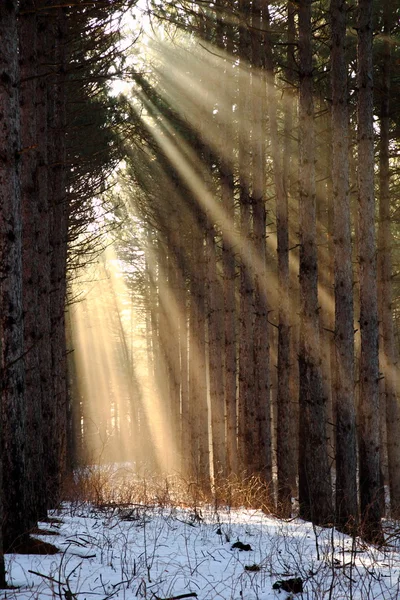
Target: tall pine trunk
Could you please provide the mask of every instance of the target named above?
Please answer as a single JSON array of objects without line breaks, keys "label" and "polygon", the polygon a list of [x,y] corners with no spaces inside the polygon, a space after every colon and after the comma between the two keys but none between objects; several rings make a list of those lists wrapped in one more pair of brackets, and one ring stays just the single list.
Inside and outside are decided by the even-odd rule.
[{"label": "tall pine trunk", "polygon": [[290,258],[289,249],[291,237],[291,228],[297,232],[297,223],[289,222],[289,198],[292,202],[294,184],[297,180],[297,167],[295,159],[295,144],[293,130],[296,124],[295,116],[296,112],[296,72],[295,51],[296,33],[295,18],[296,10],[292,3],[288,1],[287,12],[288,23],[287,34],[287,63],[285,74],[288,83],[284,97],[284,139],[282,173],[284,196],[277,207],[277,241],[278,263],[279,307],[278,355],[278,381],[277,452],[278,488],[278,508],[290,517],[291,505],[291,497],[297,493],[297,466],[296,462],[298,430],[298,377],[296,320],[292,317],[297,310],[298,300],[297,278],[290,268]]},{"label": "tall pine trunk", "polygon": [[47,509],[52,505],[49,501],[49,480],[47,476],[48,469],[52,459],[52,439],[54,427],[55,411],[51,372],[52,364],[50,334],[51,330],[50,319],[50,281],[51,263],[49,238],[50,232],[50,218],[48,176],[49,169],[48,156],[48,72],[50,37],[50,21],[47,13],[44,9],[37,16],[39,36],[38,41],[38,77],[36,90],[37,156],[38,165],[37,176],[37,183],[38,193],[37,197],[38,209],[37,234],[38,264],[38,301],[37,324],[40,335],[38,342],[40,359],[39,366],[41,388],[43,429],[43,455],[49,458],[45,465],[44,475],[46,482],[42,492],[40,514],[41,518],[47,517]]},{"label": "tall pine trunk", "polygon": [[400,410],[398,402],[397,389],[398,378],[397,374],[398,364],[398,356],[395,340],[392,307],[392,248],[393,238],[391,228],[390,197],[390,175],[389,156],[390,134],[390,71],[391,57],[390,26],[392,18],[390,5],[389,1],[383,5],[383,54],[380,114],[379,190],[379,242],[378,251],[380,314],[380,318],[382,337],[381,359],[382,363],[380,369],[384,375],[383,383],[386,411],[387,444],[388,456],[390,503],[392,517],[398,518],[400,514]]},{"label": "tall pine trunk", "polygon": [[334,249],[335,299],[335,358],[334,391],[336,418],[336,522],[342,527],[356,523],[358,519],[357,480],[357,459],[354,390],[354,336],[353,283],[349,181],[348,134],[349,136],[346,47],[345,49],[347,1],[343,0],[331,0],[332,49],[331,53],[332,115],[332,149],[333,155],[332,168],[334,225],[333,231]]},{"label": "tall pine trunk", "polygon": [[225,425],[224,395],[223,374],[224,324],[222,286],[217,271],[217,264],[215,230],[213,226],[209,224],[207,228],[206,239],[207,283],[207,315],[208,337],[208,360],[209,388],[211,419],[212,445],[213,467],[214,483],[218,486],[226,476],[226,458]]},{"label": "tall pine trunk", "polygon": [[255,421],[256,417],[254,402],[255,398],[254,364],[253,357],[254,334],[253,327],[254,303],[254,290],[253,257],[251,252],[252,216],[250,190],[251,157],[249,147],[249,138],[251,131],[249,92],[249,76],[245,61],[249,58],[249,41],[248,25],[249,13],[247,0],[241,0],[240,5],[242,16],[242,23],[240,29],[239,50],[242,67],[239,72],[238,114],[239,124],[238,155],[239,177],[240,231],[240,271],[238,340],[239,346],[238,417],[238,445],[239,467],[244,473],[253,474],[255,461],[254,450],[256,443]]},{"label": "tall pine trunk", "polygon": [[3,534],[4,549],[9,550],[17,539],[21,540],[27,532],[29,524],[27,519],[25,489],[25,424],[24,367],[23,354],[24,350],[22,300],[22,219],[21,212],[19,171],[20,143],[20,118],[18,88],[19,84],[19,68],[18,37],[16,16],[17,2],[11,1],[0,5],[0,22],[2,45],[0,53],[0,63],[2,75],[2,92],[0,96],[0,112],[2,116],[1,137],[0,196],[0,301],[1,365],[2,375],[1,388],[3,431],[3,487],[4,491]]},{"label": "tall pine trunk", "polygon": [[191,452],[192,472],[200,486],[207,491],[210,487],[210,462],[208,424],[207,390],[206,377],[205,321],[205,267],[204,244],[204,219],[200,209],[197,209],[197,217],[193,227],[192,238],[193,242],[192,249],[192,264],[190,297],[189,350],[189,381],[190,413],[189,420],[192,437]]},{"label": "tall pine trunk", "polygon": [[49,233],[51,266],[50,271],[51,288],[50,295],[51,352],[53,398],[54,407],[46,409],[53,413],[54,420],[49,428],[50,440],[50,454],[46,456],[48,466],[47,479],[49,500],[53,504],[59,501],[62,480],[66,470],[66,461],[67,369],[67,355],[65,331],[66,275],[68,225],[68,206],[66,186],[65,104],[66,96],[65,80],[66,46],[66,16],[63,9],[55,1],[49,9],[48,18],[50,22],[48,31],[49,53],[47,58],[51,63],[51,74],[48,89],[48,156],[49,163],[47,183],[50,213]]},{"label": "tall pine trunk", "polygon": [[257,267],[255,271],[254,292],[254,363],[256,419],[258,429],[256,439],[257,444],[255,469],[268,486],[273,497],[271,422],[270,387],[270,372],[268,312],[268,300],[266,291],[267,271],[266,232],[266,175],[265,171],[266,155],[265,129],[264,124],[266,120],[266,81],[265,70],[266,16],[263,6],[264,2],[257,0],[252,3],[251,19],[252,31],[252,67],[253,71],[252,98],[252,106],[253,124],[251,145],[252,151],[252,193],[253,215],[253,233],[254,249],[257,259]]},{"label": "tall pine trunk", "polygon": [[300,156],[299,169],[299,187],[300,203],[299,207],[300,229],[300,302],[299,393],[300,411],[299,434],[299,500],[301,517],[319,524],[328,523],[332,517],[332,494],[326,438],[326,399],[322,381],[320,351],[318,305],[318,277],[316,235],[315,168],[315,153],[313,83],[311,12],[311,0],[305,0],[299,7],[299,50],[300,72],[299,115],[299,152]]},{"label": "tall pine trunk", "polygon": [[360,322],[361,342],[359,379],[360,384],[359,419],[359,466],[361,522],[363,536],[370,541],[382,539],[380,495],[380,456],[378,338],[377,282],[375,228],[374,166],[373,93],[373,71],[372,54],[373,32],[373,0],[358,0],[358,42],[357,49],[358,67],[357,72],[358,94],[358,202],[359,234],[358,247],[359,251],[360,301]]},{"label": "tall pine trunk", "polygon": [[45,486],[43,456],[42,404],[40,370],[40,335],[38,316],[39,310],[39,250],[38,246],[39,234],[39,168],[37,105],[37,78],[38,74],[37,31],[37,19],[33,0],[26,0],[20,3],[19,31],[20,47],[20,65],[21,83],[20,94],[21,128],[21,143],[23,150],[21,158],[21,193],[23,240],[22,247],[23,281],[23,294],[26,394],[26,466],[29,476],[26,480],[28,501],[27,510],[30,526],[34,526],[37,521],[45,512],[43,490]]},{"label": "tall pine trunk", "polygon": [[[220,127],[221,144],[220,159],[220,173],[221,195],[222,204],[227,221],[224,231],[228,230],[229,236],[224,233],[222,243],[222,261],[223,281],[225,345],[224,352],[225,356],[224,369],[225,380],[224,387],[226,418],[227,470],[228,475],[238,473],[237,430],[237,411],[236,407],[237,395],[236,377],[237,373],[236,352],[236,302],[235,298],[236,284],[236,270],[235,249],[232,240],[235,229],[234,164],[234,141],[232,137],[232,122],[234,117],[233,108],[236,100],[234,91],[228,97],[230,103],[227,113],[227,121],[223,122]],[[224,59],[224,70],[221,87],[221,93],[224,89],[233,90],[234,71],[229,59]],[[221,39],[221,44],[230,57],[233,52],[233,39],[232,30],[230,24],[223,24]],[[226,0],[221,0],[222,14],[229,4]]]},{"label": "tall pine trunk", "polygon": [[[277,122],[277,102],[271,36],[268,25],[269,15],[265,7],[265,57],[267,96],[266,106],[268,115],[271,144],[270,149],[273,166],[273,173],[276,201],[278,271],[279,324],[278,329],[277,399],[277,469],[278,487],[277,491],[278,511],[284,516],[290,517],[291,511],[291,473],[294,460],[295,462],[293,441],[291,433],[292,408],[289,382],[291,369],[290,364],[290,351],[291,335],[289,315],[289,242],[288,197],[284,182],[282,155],[279,144],[279,136]],[[285,115],[287,119],[292,117],[292,106],[287,102]],[[290,121],[288,129],[292,130]]]}]

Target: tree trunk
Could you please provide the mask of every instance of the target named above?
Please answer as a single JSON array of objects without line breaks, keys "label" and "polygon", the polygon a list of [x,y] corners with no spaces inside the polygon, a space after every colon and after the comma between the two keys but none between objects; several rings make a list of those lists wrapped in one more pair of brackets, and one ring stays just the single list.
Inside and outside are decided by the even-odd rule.
[{"label": "tree trunk", "polygon": [[299,179],[300,195],[299,213],[300,221],[300,269],[299,273],[300,291],[300,333],[299,366],[300,388],[299,393],[300,411],[299,434],[299,492],[300,516],[319,524],[328,523],[332,517],[332,495],[326,439],[326,399],[322,382],[320,351],[318,307],[318,279],[316,238],[315,189],[314,116],[312,64],[311,0],[304,0],[299,9],[299,57],[300,61],[299,132],[300,175]]},{"label": "tree trunk", "polygon": [[19,159],[21,147],[20,140],[20,116],[18,90],[19,82],[19,66],[18,37],[16,16],[17,2],[11,1],[0,5],[0,22],[2,46],[0,61],[3,88],[0,97],[0,112],[2,116],[1,139],[0,190],[0,272],[1,356],[2,379],[1,384],[3,431],[3,488],[6,492],[4,499],[3,541],[5,550],[9,550],[16,540],[20,541],[27,533],[29,522],[26,509],[25,470],[25,386],[23,353],[24,349],[22,301],[22,221],[20,195],[20,182]]},{"label": "tree trunk", "polygon": [[180,435],[181,469],[181,474],[186,477],[188,474],[186,470],[186,456],[190,453],[191,439],[189,421],[189,390],[188,367],[188,297],[188,292],[186,288],[186,280],[184,271],[180,271],[178,278],[178,283],[179,303],[181,314],[179,336],[181,364],[181,396]]},{"label": "tree trunk", "polygon": [[[170,450],[169,433],[171,425],[170,388],[169,350],[170,336],[169,328],[170,302],[167,277],[168,269],[168,248],[164,236],[159,232],[157,243],[158,274],[158,356],[155,362],[157,394],[159,398],[163,412],[161,428],[162,435],[159,441],[160,446],[163,450],[163,463],[158,465],[159,468],[163,468],[171,469],[172,465],[172,458]],[[162,418],[159,414],[158,418]]]},{"label": "tree trunk", "polygon": [[346,0],[331,0],[332,49],[331,53],[332,115],[332,167],[334,226],[333,231],[334,247],[335,299],[335,364],[334,383],[336,434],[336,522],[342,529],[358,523],[357,478],[357,459],[354,390],[354,334],[353,285],[350,202],[349,187],[349,168],[348,135],[349,137],[346,47],[346,13],[348,9]]},{"label": "tree trunk", "polygon": [[209,225],[207,229],[206,240],[207,284],[207,307],[209,380],[209,386],[211,421],[214,483],[218,492],[218,484],[222,482],[226,476],[226,454],[225,431],[224,391],[223,378],[223,356],[224,340],[222,287],[217,272],[217,264],[215,234],[214,226]]},{"label": "tree trunk", "polygon": [[379,191],[380,196],[379,209],[379,245],[378,250],[380,318],[382,336],[381,365],[380,369],[384,375],[383,384],[386,408],[387,445],[389,476],[390,502],[392,518],[398,518],[400,514],[400,411],[397,394],[397,381],[398,357],[394,333],[392,306],[392,248],[393,238],[391,228],[389,147],[390,143],[390,69],[391,57],[390,26],[392,19],[390,3],[386,2],[383,8],[383,55],[380,118]]},{"label": "tree trunk", "polygon": [[[289,384],[291,368],[290,357],[291,331],[289,313],[289,250],[288,196],[284,183],[284,178],[282,156],[279,145],[279,136],[277,124],[277,104],[271,36],[268,30],[265,39],[266,48],[265,53],[266,64],[267,106],[271,144],[271,152],[276,200],[278,275],[279,318],[278,333],[277,395],[277,466],[278,488],[277,493],[278,509],[282,516],[290,517],[291,511],[291,475],[295,456],[291,429],[292,411],[292,401]],[[293,107],[287,102],[285,116],[285,126],[286,130],[285,142],[287,151],[288,135],[291,135]],[[289,22],[293,17],[293,10],[290,6],[288,18]],[[290,180],[289,167],[287,163],[286,181]],[[265,20],[270,18],[265,8]],[[285,159],[289,160],[288,152]]]},{"label": "tree trunk", "polygon": [[[240,219],[240,259],[239,322],[238,336],[239,346],[239,379],[238,402],[238,444],[239,466],[240,470],[248,474],[253,474],[255,470],[255,453],[257,434],[256,428],[254,365],[253,358],[254,333],[253,328],[254,302],[254,285],[253,262],[254,258],[251,251],[252,213],[251,209],[250,184],[251,158],[249,150],[249,137],[251,129],[248,88],[249,84],[249,77],[244,63],[239,73],[238,117],[239,121],[238,158],[239,167]],[[241,0],[240,5],[243,21],[240,28],[240,38],[239,43],[240,59],[243,63],[249,57],[250,42],[246,18],[249,18],[247,0]]]},{"label": "tree trunk", "polygon": [[290,227],[297,233],[298,229],[297,222],[289,222],[289,199],[293,202],[293,185],[297,180],[297,165],[295,159],[295,143],[293,139],[293,129],[296,123],[294,119],[296,108],[296,65],[294,56],[296,36],[295,18],[296,10],[291,2],[288,2],[288,39],[286,77],[288,85],[285,90],[284,141],[282,175],[284,196],[277,207],[277,241],[278,263],[279,307],[278,355],[278,382],[277,455],[278,485],[278,507],[285,515],[290,516],[292,495],[297,494],[297,464],[298,414],[298,372],[297,349],[297,321],[294,317],[298,312],[298,281],[294,269],[290,270],[290,258],[289,249],[291,237]]},{"label": "tree trunk", "polygon": [[363,536],[369,540],[382,540],[380,494],[380,475],[379,398],[377,282],[375,229],[374,170],[373,90],[373,71],[372,54],[373,32],[373,0],[358,0],[358,44],[357,48],[358,64],[357,76],[358,88],[358,129],[359,247],[360,279],[360,329],[361,333],[359,425],[359,462],[361,523]]},{"label": "tree trunk", "polygon": [[53,393],[51,372],[52,366],[50,334],[50,265],[49,228],[50,219],[48,177],[49,166],[48,161],[48,76],[50,24],[47,14],[43,11],[38,14],[37,18],[39,35],[38,40],[38,76],[36,91],[37,152],[37,186],[38,192],[36,201],[38,206],[37,235],[38,263],[38,302],[37,325],[40,336],[38,343],[40,381],[41,387],[43,430],[43,454],[47,458],[44,473],[45,483],[42,492],[40,517],[45,518],[50,505],[47,473],[52,454],[52,440],[55,418],[55,406]]},{"label": "tree trunk", "polygon": [[39,342],[41,333],[38,327],[39,297],[39,256],[38,251],[39,227],[38,198],[40,193],[39,186],[38,142],[37,111],[37,99],[36,95],[38,70],[37,35],[37,19],[33,0],[26,0],[20,3],[19,31],[20,47],[20,69],[21,81],[20,94],[21,128],[21,145],[23,149],[21,160],[21,195],[23,236],[22,243],[24,333],[25,351],[26,427],[26,468],[29,475],[26,479],[28,504],[26,508],[30,526],[33,527],[45,511],[43,492],[45,488],[43,456],[42,403],[41,391]]},{"label": "tree trunk", "polygon": [[[237,396],[236,377],[237,373],[236,354],[236,302],[235,298],[236,284],[236,272],[235,249],[232,240],[235,230],[234,168],[234,143],[231,138],[233,115],[232,109],[236,99],[233,92],[232,95],[228,95],[230,106],[227,113],[229,121],[221,125],[220,175],[222,204],[227,220],[226,227],[230,235],[225,235],[225,228],[222,243],[222,260],[223,280],[225,343],[224,353],[225,357],[224,369],[225,373],[225,383],[224,387],[227,431],[227,475],[238,473],[237,430],[237,411],[236,406]],[[226,89],[233,90],[234,72],[229,60],[225,60],[221,92]],[[233,54],[233,38],[231,29],[228,24],[223,31],[222,41],[229,56]],[[227,1],[223,0],[222,7],[227,6]]]},{"label": "tree trunk", "polygon": [[169,242],[168,271],[168,292],[170,296],[170,302],[168,306],[168,331],[169,335],[168,344],[169,395],[168,404],[170,408],[170,431],[175,440],[172,449],[174,453],[172,465],[175,470],[178,468],[180,462],[178,456],[180,441],[180,402],[181,384],[180,361],[179,329],[181,314],[181,308],[178,303],[178,274],[179,266],[177,258],[177,253],[179,253],[178,242],[179,238],[176,228],[179,222],[177,213],[171,208],[171,226],[172,232]]},{"label": "tree trunk", "polygon": [[199,485],[207,491],[210,487],[210,467],[208,421],[205,350],[205,267],[203,230],[204,226],[203,217],[199,214],[193,229],[193,259],[191,279],[190,318],[189,349],[189,369],[190,421],[192,433],[191,456],[193,468],[192,472],[196,478]]},{"label": "tree trunk", "polygon": [[50,61],[52,70],[48,87],[48,175],[47,179],[50,216],[49,230],[50,250],[50,283],[51,287],[50,300],[51,354],[53,397],[46,400],[53,403],[54,407],[45,406],[49,426],[50,444],[49,453],[46,457],[48,471],[46,475],[48,487],[48,499],[52,505],[59,501],[61,484],[66,468],[66,431],[67,397],[66,365],[67,357],[65,330],[66,272],[68,226],[68,205],[66,191],[65,100],[66,95],[64,71],[65,63],[66,17],[62,8],[52,5],[48,10],[47,20],[49,18],[48,35],[49,43],[47,61]]},{"label": "tree trunk", "polygon": [[251,14],[252,36],[252,67],[254,71],[252,89],[252,110],[253,124],[251,145],[252,149],[252,193],[253,215],[253,236],[254,250],[257,257],[257,267],[255,271],[254,290],[254,351],[255,402],[257,427],[257,438],[255,471],[265,482],[273,498],[271,422],[270,384],[269,337],[268,314],[266,255],[266,228],[265,187],[266,183],[265,162],[266,157],[265,144],[266,97],[265,52],[267,15],[263,11],[263,2],[253,1]]}]

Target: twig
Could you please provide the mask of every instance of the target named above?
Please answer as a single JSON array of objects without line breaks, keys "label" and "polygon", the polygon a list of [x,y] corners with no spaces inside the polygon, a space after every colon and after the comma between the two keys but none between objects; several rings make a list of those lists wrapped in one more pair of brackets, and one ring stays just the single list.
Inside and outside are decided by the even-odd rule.
[{"label": "twig", "polygon": [[29,573],[34,574],[41,577],[49,580],[60,585],[66,585],[66,583],[64,583],[50,576],[37,572],[32,570],[28,570]]},{"label": "twig", "polygon": [[198,596],[196,592],[190,592],[192,593],[183,594],[166,598],[161,598],[155,595],[156,600],[179,600],[187,598],[197,597]]}]

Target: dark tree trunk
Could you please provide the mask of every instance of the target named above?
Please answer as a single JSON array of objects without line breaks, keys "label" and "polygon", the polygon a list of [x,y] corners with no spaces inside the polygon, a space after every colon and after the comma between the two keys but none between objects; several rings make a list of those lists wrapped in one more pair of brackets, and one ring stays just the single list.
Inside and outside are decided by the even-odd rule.
[{"label": "dark tree trunk", "polygon": [[0,67],[2,75],[2,91],[0,95],[1,133],[0,137],[1,151],[0,178],[0,299],[1,367],[2,371],[1,390],[3,426],[3,485],[4,493],[3,532],[3,542],[5,550],[10,550],[14,542],[24,537],[29,527],[26,508],[25,469],[25,387],[23,354],[24,350],[22,300],[22,221],[20,195],[20,174],[19,163],[21,147],[20,136],[18,38],[16,14],[17,2],[11,1],[0,5],[0,22],[1,36]]},{"label": "dark tree trunk", "polygon": [[[294,450],[291,428],[292,412],[292,401],[289,384],[291,368],[290,357],[291,332],[289,314],[289,250],[288,197],[284,182],[282,155],[279,144],[279,136],[277,122],[277,104],[271,36],[267,22],[268,29],[265,39],[266,49],[265,53],[267,93],[267,110],[271,143],[271,153],[276,200],[278,275],[279,320],[278,331],[277,397],[277,466],[278,488],[277,492],[278,510],[284,516],[289,517],[291,513],[291,472],[295,461]],[[288,135],[291,135],[293,108],[288,101],[285,113],[287,134],[285,140],[287,152]],[[289,36],[292,31],[291,27],[294,16],[292,7],[289,7]],[[270,18],[265,8],[265,19]],[[286,176],[287,184],[290,176],[288,171]],[[289,42],[295,42],[289,37]],[[288,152],[285,158],[288,160]]]},{"label": "dark tree trunk", "polygon": [[361,345],[359,378],[360,384],[359,419],[359,463],[361,526],[364,537],[369,540],[382,540],[380,493],[380,455],[378,338],[377,282],[375,228],[374,166],[373,93],[373,71],[372,54],[373,32],[373,0],[358,0],[358,45],[357,49],[358,63],[357,79],[358,85],[358,144],[359,238],[358,242],[360,271],[360,319]]},{"label": "dark tree trunk", "polygon": [[190,306],[189,357],[189,380],[190,414],[189,420],[193,438],[191,446],[192,472],[198,482],[206,491],[210,489],[210,460],[209,445],[206,370],[205,325],[205,267],[204,244],[204,220],[199,208],[198,217],[195,222],[193,229],[193,263],[191,275]]},{"label": "dark tree trunk", "polygon": [[[65,106],[66,18],[63,10],[55,1],[41,18],[41,23],[45,29],[46,51],[44,61],[51,72],[48,76],[47,93],[47,153],[45,165],[47,166],[47,208],[49,212],[48,231],[42,231],[43,241],[42,252],[46,251],[46,234],[49,240],[50,266],[44,265],[41,275],[44,292],[50,293],[50,303],[48,315],[44,315],[43,320],[50,319],[50,326],[43,322],[45,335],[50,337],[51,365],[50,370],[48,365],[49,355],[45,349],[45,363],[42,375],[46,391],[42,406],[44,423],[46,428],[45,443],[47,496],[50,507],[59,501],[62,480],[66,470],[67,378],[67,355],[65,331],[66,274],[68,218],[68,205],[66,191]],[[44,230],[47,224],[43,224]]]},{"label": "dark tree trunk", "polygon": [[267,215],[266,210],[266,145],[265,138],[266,106],[267,102],[266,93],[265,52],[267,16],[263,6],[265,2],[253,1],[251,14],[252,36],[252,67],[254,71],[252,97],[252,119],[253,123],[252,138],[252,193],[253,215],[253,237],[257,266],[255,270],[254,293],[254,362],[256,418],[258,426],[256,439],[257,445],[255,471],[264,480],[270,491],[272,500],[273,494],[271,416],[270,387],[270,347],[268,318],[267,275],[266,228]]},{"label": "dark tree trunk", "polygon": [[[297,182],[297,165],[295,159],[295,143],[293,138],[294,116],[296,108],[296,65],[294,57],[296,36],[295,18],[296,10],[292,3],[288,1],[287,64],[285,75],[289,84],[285,90],[284,139],[282,174],[283,184],[283,196],[277,207],[277,241],[278,263],[279,307],[277,398],[278,409],[277,426],[278,509],[290,517],[292,495],[296,494],[297,465],[298,399],[298,366],[297,361],[296,320],[294,316],[297,312],[298,299],[297,276],[290,269],[289,247],[290,243],[290,227],[297,232],[297,223],[289,223],[289,202],[294,182]],[[277,200],[279,187],[277,183]]]},{"label": "dark tree trunk", "polygon": [[[253,348],[254,344],[253,316],[254,312],[254,274],[252,248],[252,216],[250,190],[251,158],[249,146],[249,133],[251,129],[251,115],[249,97],[249,77],[244,63],[239,73],[238,113],[239,127],[238,149],[240,208],[240,273],[238,337],[239,347],[238,431],[238,444],[239,466],[240,470],[250,475],[255,472],[255,459],[254,452],[257,442]],[[239,50],[241,61],[249,60],[250,39],[246,19],[250,18],[247,0],[241,0],[240,5],[243,21],[240,28]]]},{"label": "dark tree trunk", "polygon": [[[223,236],[222,256],[224,310],[225,346],[224,350],[225,358],[224,368],[225,372],[225,383],[224,387],[227,435],[227,475],[238,473],[237,430],[237,411],[236,407],[237,395],[236,377],[237,373],[236,354],[236,302],[235,298],[236,284],[236,272],[235,249],[232,241],[235,231],[235,209],[234,186],[234,140],[232,140],[233,113],[231,109],[227,115],[229,120],[221,125],[220,177],[222,205],[227,219],[226,227],[227,231]],[[229,60],[225,60],[223,77],[221,81],[221,94],[225,89],[233,90],[234,80],[234,72]],[[230,56],[233,51],[233,38],[230,26],[226,25],[222,32],[222,46]],[[232,108],[236,99],[232,90],[229,101]],[[222,0],[222,11],[227,10],[228,4],[226,0]]]},{"label": "dark tree trunk", "polygon": [[335,360],[334,389],[336,417],[336,521],[340,527],[353,526],[358,520],[357,481],[357,460],[354,391],[354,334],[353,285],[349,179],[348,134],[349,136],[346,50],[345,43],[347,2],[343,0],[331,0],[332,49],[331,54],[332,66],[331,70],[332,88],[332,144],[333,160],[332,165],[334,228],[333,233],[334,249],[335,297]]},{"label": "dark tree trunk", "polygon": [[20,94],[21,128],[21,143],[23,150],[21,158],[21,193],[23,238],[22,243],[24,333],[25,350],[26,432],[27,508],[30,527],[35,525],[38,519],[46,511],[43,492],[45,488],[43,454],[42,403],[41,391],[39,342],[41,333],[38,327],[39,299],[39,250],[38,246],[39,228],[38,198],[40,193],[39,186],[39,165],[37,113],[37,87],[38,65],[37,38],[37,20],[34,0],[26,0],[20,3],[19,31],[20,47],[20,69],[21,81]]},{"label": "dark tree trunk", "polygon": [[311,0],[305,0],[299,7],[299,53],[300,65],[299,130],[300,175],[299,179],[300,195],[299,215],[300,219],[300,321],[299,373],[300,381],[299,399],[300,405],[299,444],[299,500],[301,517],[319,524],[328,523],[332,517],[332,495],[326,437],[326,400],[322,379],[320,351],[318,305],[318,279],[316,233],[314,122],[311,10]]},{"label": "dark tree trunk", "polygon": [[[49,224],[50,218],[48,180],[48,76],[50,24],[46,13],[41,11],[37,16],[38,30],[38,45],[37,52],[38,76],[36,92],[37,162],[37,194],[38,216],[37,220],[38,286],[38,301],[37,326],[40,336],[38,341],[39,367],[42,404],[43,438],[43,456],[50,457],[55,408],[52,384],[51,370],[52,364],[50,334],[50,269]],[[46,459],[44,471],[45,484],[43,487],[39,510],[41,518],[45,518],[47,514],[47,508],[50,507],[48,482],[47,477],[48,464]]]},{"label": "dark tree trunk", "polygon": [[393,16],[389,1],[383,5],[383,35],[382,78],[380,116],[379,191],[379,244],[378,251],[380,314],[380,319],[382,335],[381,368],[384,378],[382,382],[386,408],[386,430],[389,478],[390,500],[392,518],[398,518],[400,514],[400,410],[397,391],[398,379],[398,354],[395,341],[392,305],[393,298],[392,283],[392,251],[393,237],[391,228],[390,191],[390,168],[389,164],[390,148],[390,103],[391,25]]},{"label": "dark tree trunk", "polygon": [[217,264],[215,230],[210,224],[207,229],[206,238],[207,284],[207,299],[208,355],[209,388],[210,402],[214,482],[218,491],[218,484],[222,482],[226,476],[226,451],[223,368],[224,326],[222,287],[217,271]]}]

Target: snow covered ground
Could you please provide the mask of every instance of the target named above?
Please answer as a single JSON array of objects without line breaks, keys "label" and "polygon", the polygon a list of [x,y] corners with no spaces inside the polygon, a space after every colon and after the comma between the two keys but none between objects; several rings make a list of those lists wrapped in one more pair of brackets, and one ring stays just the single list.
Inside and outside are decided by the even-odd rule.
[{"label": "snow covered ground", "polygon": [[[55,515],[62,522],[50,524],[44,522],[41,527],[57,532],[58,536],[39,537],[60,547],[60,553],[52,556],[6,555],[8,583],[18,588],[0,591],[0,598],[15,600],[58,598],[67,600],[146,599],[150,600],[197,597],[201,600],[262,600],[296,598],[313,599],[377,599],[388,600],[400,598],[400,554],[393,546],[380,550],[329,529],[320,529],[296,519],[289,522],[281,521],[256,510],[232,510],[220,508],[187,509],[137,505],[97,509],[88,504],[66,504]],[[233,548],[234,544],[246,549]]]}]

